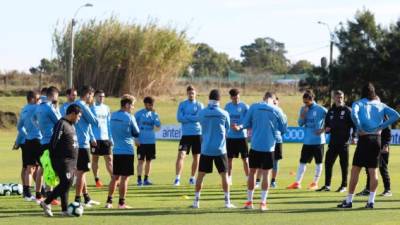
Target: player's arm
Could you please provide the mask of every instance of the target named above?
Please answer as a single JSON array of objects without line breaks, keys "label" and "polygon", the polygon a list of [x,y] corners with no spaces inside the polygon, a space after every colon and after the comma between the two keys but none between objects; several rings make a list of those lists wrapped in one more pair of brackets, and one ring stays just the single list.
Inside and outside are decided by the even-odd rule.
[{"label": "player's arm", "polygon": [[204,107],[202,103],[199,103],[198,105],[198,109],[196,113],[197,114],[191,115],[186,115],[186,118],[191,122],[198,122],[200,121],[199,114],[200,112]]},{"label": "player's arm", "polygon": [[399,120],[400,116],[398,112],[390,107],[385,105],[384,112],[384,114],[389,118],[381,124],[377,129],[380,130],[382,130],[386,128],[390,125]]},{"label": "player's arm", "polygon": [[356,128],[357,132],[363,132],[361,126],[361,122],[359,118],[359,115],[360,107],[357,102],[354,102],[352,107],[351,118]]},{"label": "player's arm", "polygon": [[177,121],[181,123],[186,123],[190,122],[186,117],[186,115],[184,113],[184,106],[183,102],[179,104],[177,112]]},{"label": "player's arm", "polygon": [[[254,111],[254,107],[250,107],[250,108],[246,114],[246,116],[245,116],[243,121],[242,124],[236,126],[237,131],[238,130],[252,128],[252,119]],[[232,128],[234,128],[233,126]]]},{"label": "player's arm", "polygon": [[63,123],[61,122],[57,122],[57,123],[54,127],[52,136],[50,142],[51,149],[55,149],[58,143],[61,139],[63,133],[64,133],[63,129],[64,129]]},{"label": "player's arm", "polygon": [[154,125],[158,128],[162,127],[161,126],[161,122],[158,114],[154,112]]},{"label": "player's arm", "polygon": [[109,140],[112,146],[114,144],[112,136],[111,127],[111,113],[109,108],[107,106],[108,111],[107,118],[107,128],[108,132]]},{"label": "player's arm", "polygon": [[93,126],[98,126],[98,121],[96,117],[89,108],[89,107],[85,105],[84,107],[83,105],[82,111],[82,115],[88,122],[90,124]]},{"label": "player's arm", "polygon": [[132,136],[136,138],[139,137],[139,133],[140,133],[136,120],[132,115],[131,117],[131,121],[130,125]]},{"label": "player's arm", "polygon": [[305,126],[306,122],[306,115],[308,111],[308,107],[306,106],[302,106],[299,113],[298,124],[298,126],[302,127]]},{"label": "player's arm", "polygon": [[18,131],[21,135],[26,136],[27,134],[27,133],[24,127],[24,125],[26,118],[27,115],[26,114],[24,111],[21,111],[19,121],[18,119],[17,128]]}]

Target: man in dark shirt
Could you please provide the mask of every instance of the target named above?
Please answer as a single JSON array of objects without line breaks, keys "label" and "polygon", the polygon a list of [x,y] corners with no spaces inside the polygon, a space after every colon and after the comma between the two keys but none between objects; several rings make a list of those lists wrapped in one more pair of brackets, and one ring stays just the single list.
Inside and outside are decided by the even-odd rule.
[{"label": "man in dark shirt", "polygon": [[354,140],[355,134],[355,127],[352,121],[351,116],[351,109],[344,104],[344,93],[339,90],[335,92],[335,104],[329,110],[325,119],[325,127],[326,133],[330,133],[330,137],[329,148],[326,154],[325,161],[325,185],[316,191],[330,191],[331,189],[332,168],[338,156],[339,156],[342,175],[342,181],[341,185],[336,192],[345,192],[347,185],[348,168],[349,160],[349,142],[352,128],[353,130],[352,137]]},{"label": "man in dark shirt", "polygon": [[67,108],[66,115],[58,121],[54,127],[54,132],[51,138],[49,150],[50,154],[51,163],[55,172],[59,178],[60,182],[49,196],[43,201],[40,204],[44,211],[45,215],[50,217],[53,216],[50,203],[59,196],[61,200],[62,216],[70,216],[67,212],[68,198],[68,194],[72,181],[73,174],[76,169],[78,152],[78,145],[76,133],[74,125],[79,121],[82,113],[81,109],[77,104],[72,104]]}]

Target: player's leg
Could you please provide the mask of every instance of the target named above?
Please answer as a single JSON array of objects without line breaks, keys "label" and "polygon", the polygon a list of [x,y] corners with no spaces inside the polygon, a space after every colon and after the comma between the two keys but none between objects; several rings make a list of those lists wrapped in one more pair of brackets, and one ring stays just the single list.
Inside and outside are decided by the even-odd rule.
[{"label": "player's leg", "polygon": [[315,191],[330,191],[331,189],[331,184],[332,172],[333,166],[339,154],[335,146],[333,145],[329,145],[328,150],[325,157],[325,185]]},{"label": "player's leg", "polygon": [[152,183],[149,179],[149,177],[151,169],[151,164],[152,160],[149,158],[147,158],[145,162],[145,166],[144,170],[145,168],[144,184],[145,185],[152,185]]},{"label": "player's leg", "polygon": [[138,155],[139,159],[138,157],[137,173],[137,184],[138,186],[142,186],[143,184],[142,177],[143,173],[144,161],[144,156],[140,155]]},{"label": "player's leg", "polygon": [[388,169],[389,157],[389,153],[381,153],[380,158],[380,163],[379,167],[380,173],[382,177],[384,185],[384,192],[380,195],[386,197],[392,196],[391,189],[390,178]]},{"label": "player's leg", "polygon": [[324,151],[324,145],[316,145],[314,146],[313,147],[313,152],[316,165],[314,179],[313,177],[313,182],[309,185],[309,189],[312,190],[316,190],[318,187],[318,183],[322,173],[323,164],[322,166]]},{"label": "player's leg", "polygon": [[121,209],[127,209],[132,208],[125,203],[125,199],[128,188],[128,186],[129,176],[121,176],[121,180],[119,186],[119,206],[117,206]]},{"label": "player's leg", "polygon": [[113,195],[117,186],[117,183],[120,182],[120,176],[116,175],[113,175],[111,180],[109,184],[108,193],[106,204],[105,208],[110,208],[114,207],[112,206],[113,200],[112,202]]},{"label": "player's leg", "polygon": [[92,153],[92,171],[95,179],[96,187],[98,188],[102,187],[102,184],[100,180],[98,172],[99,170],[99,165],[98,167],[99,159],[99,155],[95,154]]},{"label": "player's leg", "polygon": [[267,200],[269,188],[270,181],[269,174],[271,170],[272,169],[261,169],[260,172],[262,176],[261,193],[261,197],[260,210],[264,211],[267,210]]},{"label": "player's leg", "polygon": [[347,189],[348,172],[349,162],[349,147],[347,144],[339,154],[340,165],[341,169],[342,179],[341,185],[338,189],[337,192],[345,192]]}]

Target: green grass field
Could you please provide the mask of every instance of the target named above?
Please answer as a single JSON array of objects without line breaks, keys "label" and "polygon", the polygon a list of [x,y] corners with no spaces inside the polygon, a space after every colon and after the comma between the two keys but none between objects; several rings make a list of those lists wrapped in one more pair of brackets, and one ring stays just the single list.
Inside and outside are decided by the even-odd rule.
[{"label": "green grass field", "polygon": [[[281,162],[280,173],[278,180],[279,188],[269,191],[269,211],[262,213],[257,210],[247,211],[241,209],[246,199],[245,178],[241,169],[241,164],[240,160],[235,161],[231,194],[232,202],[239,208],[232,210],[224,209],[223,193],[220,186],[219,176],[215,173],[207,176],[202,194],[201,209],[195,210],[189,208],[192,202],[194,194],[194,188],[187,185],[189,174],[191,158],[187,158],[183,178],[183,186],[173,188],[172,183],[174,178],[175,164],[178,143],[171,141],[158,141],[157,146],[157,159],[154,164],[151,178],[155,185],[151,187],[145,187],[139,188],[135,185],[136,177],[131,178],[127,199],[127,203],[135,208],[128,210],[107,210],[103,208],[107,195],[107,188],[98,189],[94,188],[94,179],[92,174],[88,174],[89,188],[92,198],[102,202],[102,206],[91,209],[86,209],[83,218],[58,218],[45,218],[40,208],[35,203],[23,201],[20,196],[0,197],[0,224],[94,224],[98,225],[103,224],[216,224],[316,224],[399,224],[400,195],[398,178],[400,174],[400,147],[396,146],[391,149],[390,167],[394,196],[389,198],[377,197],[376,209],[372,211],[363,209],[367,198],[356,197],[353,210],[339,210],[334,207],[344,198],[345,194],[335,193],[316,193],[305,189],[289,191],[284,188],[294,180],[294,174],[297,168],[301,144],[284,144],[284,158]],[[10,151],[16,135],[15,129],[2,129],[0,133],[0,164],[2,168],[0,179],[0,183],[20,183],[19,176],[21,165],[21,151]],[[159,97],[156,103],[156,108],[164,124],[176,124],[175,114],[178,103],[185,97]],[[301,102],[301,96],[280,96],[283,109],[289,117],[289,125],[295,126],[298,112]],[[19,112],[21,107],[24,103],[24,97],[0,97],[1,111]],[[335,166],[332,185],[335,190],[340,183],[340,174],[338,162]],[[314,171],[314,164],[308,166],[303,186],[307,186],[311,181]],[[261,100],[261,96],[242,96],[243,101],[249,104]],[[118,109],[118,98],[111,98],[106,100],[113,110]],[[104,169],[104,162],[100,163],[103,182],[107,184],[109,180]],[[362,174],[358,191],[363,188],[366,175]],[[256,204],[261,194],[258,189],[255,195]],[[199,100],[206,104],[206,96],[200,95]],[[136,105],[137,109],[143,107],[140,99]],[[223,97],[222,106],[228,101],[228,96]],[[59,213],[60,208],[55,206],[54,211]],[[383,191],[380,184],[378,192]],[[75,193],[71,192],[70,201]],[[354,145],[350,150],[354,152]]]},{"label": "green grass field", "polygon": [[[177,142],[161,141],[157,144],[157,159],[154,163],[153,171],[151,178],[154,182],[155,186],[138,188],[135,184],[135,176],[130,182],[127,202],[135,208],[128,210],[106,210],[101,206],[91,209],[86,209],[83,218],[61,218],[56,215],[54,218],[45,218],[40,208],[34,203],[24,201],[20,196],[0,197],[0,224],[97,224],[208,224],[341,224],[399,224],[400,195],[398,178],[400,174],[400,147],[392,147],[390,170],[392,174],[394,196],[389,198],[377,197],[376,209],[372,211],[363,209],[366,199],[365,197],[356,197],[353,210],[340,210],[335,208],[336,204],[342,200],[345,194],[335,193],[318,193],[304,189],[291,191],[283,189],[294,180],[294,176],[289,173],[296,171],[301,144],[284,144],[284,158],[281,162],[281,168],[278,183],[279,187],[269,192],[269,211],[262,213],[257,210],[251,211],[240,209],[246,199],[246,192],[245,179],[241,169],[241,163],[238,159],[235,163],[232,191],[231,189],[232,201],[239,209],[228,210],[223,208],[223,196],[218,175],[214,173],[206,177],[201,203],[201,209],[194,210],[189,208],[192,202],[194,194],[193,187],[186,185],[189,175],[189,164],[192,159],[187,159],[183,179],[183,185],[179,187],[172,187],[174,176],[174,164],[177,151]],[[10,151],[16,132],[0,130],[0,165],[2,165],[2,172],[0,176],[0,183],[12,182],[19,183],[19,175],[21,164],[20,151]],[[104,204],[106,199],[106,188],[98,189],[94,187],[93,174],[88,174],[89,189],[93,199],[100,201]],[[337,163],[334,170],[333,189],[338,187],[340,179],[339,167]],[[309,165],[303,186],[311,182],[315,165]],[[109,180],[105,174],[104,165],[101,164],[101,173],[105,184]],[[365,176],[361,175],[361,185],[357,186],[359,191],[364,184]],[[257,203],[260,193],[258,189],[254,197]],[[60,207],[53,207],[54,211],[59,213]],[[75,193],[71,192],[70,199],[71,201]],[[382,191],[381,184],[378,192]],[[189,196],[188,200],[183,196]]]}]

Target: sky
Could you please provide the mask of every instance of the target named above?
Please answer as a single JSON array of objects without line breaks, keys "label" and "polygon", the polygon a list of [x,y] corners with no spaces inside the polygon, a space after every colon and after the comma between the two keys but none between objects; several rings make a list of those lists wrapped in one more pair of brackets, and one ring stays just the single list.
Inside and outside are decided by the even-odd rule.
[{"label": "sky", "polygon": [[[286,56],[292,63],[305,58],[315,64],[319,64],[321,57],[329,55],[329,32],[327,27],[317,23],[318,20],[327,23],[332,31],[341,22],[353,19],[357,10],[368,9],[374,13],[378,23],[386,26],[397,21],[400,17],[400,0],[318,0],[180,0],[88,0],[84,1],[78,0],[14,0],[12,1],[2,1],[0,17],[0,71],[6,71],[15,70],[28,71],[30,67],[37,66],[42,58],[51,58],[56,57],[52,43],[52,33],[56,27],[69,22],[78,8],[88,2],[95,6],[88,8],[82,8],[76,18],[81,23],[93,18],[100,19],[106,19],[113,15],[118,17],[122,21],[126,21],[144,24],[148,21],[156,19],[161,26],[172,26],[181,30],[186,29],[190,40],[194,43],[200,42],[207,43],[217,51],[226,53],[235,59],[240,59],[240,46],[249,44],[259,37],[271,37],[280,42],[284,42],[287,52]],[[334,57],[339,53],[334,48]]]}]

